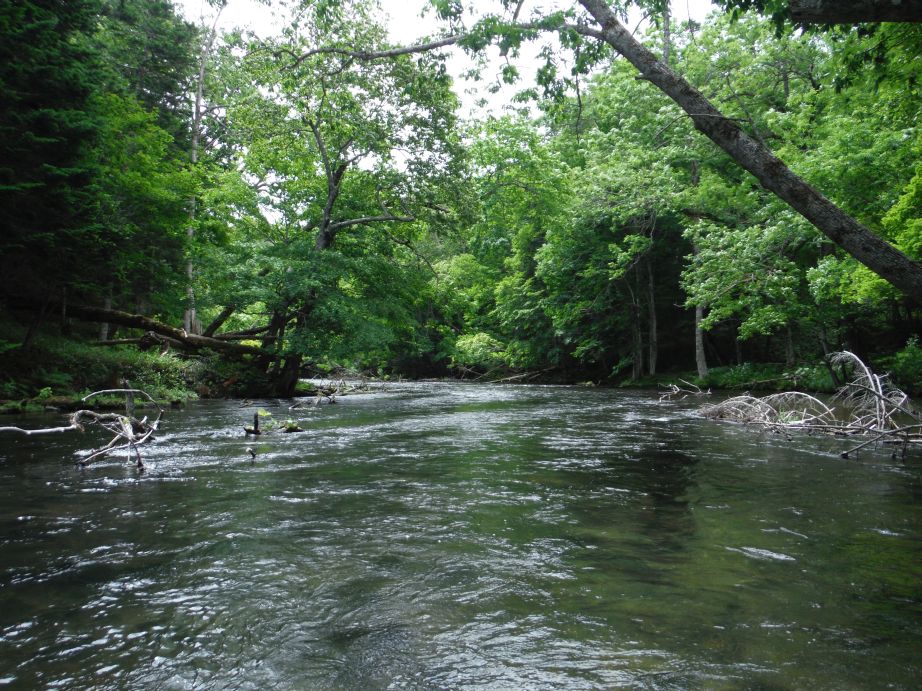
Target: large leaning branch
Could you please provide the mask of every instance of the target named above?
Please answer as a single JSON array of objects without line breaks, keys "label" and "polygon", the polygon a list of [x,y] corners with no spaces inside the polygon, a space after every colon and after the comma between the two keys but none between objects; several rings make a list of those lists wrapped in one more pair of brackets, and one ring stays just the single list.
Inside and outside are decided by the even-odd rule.
[{"label": "large leaning branch", "polygon": [[836,23],[901,22],[922,22],[922,0],[790,0],[789,6],[792,19],[796,22],[808,24],[813,23],[831,24]]},{"label": "large leaning branch", "polygon": [[756,177],[763,186],[788,204],[831,240],[860,262],[909,296],[922,296],[922,264],[911,259],[844,212],[790,169],[764,145],[742,130],[736,122],[727,118],[699,91],[635,39],[622,25],[604,0],[578,0],[601,26],[601,31],[577,29],[581,34],[598,36],[625,57],[643,76],[677,103],[692,119],[696,128],[732,157],[737,163]]},{"label": "large leaning branch", "polygon": [[241,344],[216,338],[187,333],[184,329],[173,327],[145,316],[111,309],[82,305],[68,304],[67,310],[68,316],[86,321],[107,323],[149,331],[173,340],[188,348],[195,349],[205,348],[237,356],[249,355],[266,356],[271,354],[259,347]]},{"label": "large leaning branch", "polygon": [[[764,187],[790,206],[833,242],[864,265],[910,297],[922,296],[922,264],[913,260],[844,212],[790,169],[762,143],[745,132],[734,119],[727,117],[699,91],[635,39],[620,22],[605,0],[578,0],[599,26],[566,23],[549,23],[505,24],[502,29],[524,31],[572,31],[607,43],[639,70],[643,76],[680,106],[691,118],[696,128],[728,154],[742,167],[755,176]],[[405,47],[391,48],[379,51],[353,50],[340,46],[320,47],[292,57],[294,66],[316,54],[335,54],[363,60],[376,60],[429,51],[461,43],[473,34],[465,33]]]}]

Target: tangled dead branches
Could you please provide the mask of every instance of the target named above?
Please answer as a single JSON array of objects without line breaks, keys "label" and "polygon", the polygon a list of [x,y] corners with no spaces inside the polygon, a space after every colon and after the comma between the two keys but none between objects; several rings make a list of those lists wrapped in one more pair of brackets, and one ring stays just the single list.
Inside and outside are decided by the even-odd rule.
[{"label": "tangled dead branches", "polygon": [[744,395],[731,398],[717,404],[705,407],[701,412],[705,417],[763,426],[774,431],[786,433],[794,429],[845,437],[863,436],[865,440],[840,454],[844,458],[864,448],[879,443],[901,444],[903,455],[909,445],[922,443],[922,414],[912,406],[906,394],[889,383],[885,376],[874,374],[866,364],[851,352],[838,352],[831,357],[831,364],[852,370],[852,380],[842,387],[829,405],[811,395],[799,392],[785,392],[762,397]]},{"label": "tangled dead branches", "polygon": [[[99,426],[113,435],[112,439],[105,445],[88,451],[77,461],[77,465],[84,466],[97,458],[122,450],[127,451],[129,460],[134,452],[138,469],[144,467],[138,447],[150,440],[157,429],[164,411],[148,393],[138,389],[110,389],[93,392],[80,400],[84,403],[97,396],[111,394],[124,394],[126,398],[126,414],[102,413],[85,409],[78,410],[71,414],[68,425],[58,427],[31,429],[9,426],[0,428],[0,432],[15,432],[30,436],[35,435],[73,431],[84,432],[89,425]],[[136,394],[143,396],[157,407],[158,413],[154,420],[149,420],[146,416],[141,419],[134,418],[133,396]]]},{"label": "tangled dead branches", "polygon": [[698,386],[680,378],[679,381],[683,386],[673,383],[666,386],[666,390],[659,398],[660,401],[668,401],[683,400],[690,396],[711,396],[711,390],[704,391]]}]

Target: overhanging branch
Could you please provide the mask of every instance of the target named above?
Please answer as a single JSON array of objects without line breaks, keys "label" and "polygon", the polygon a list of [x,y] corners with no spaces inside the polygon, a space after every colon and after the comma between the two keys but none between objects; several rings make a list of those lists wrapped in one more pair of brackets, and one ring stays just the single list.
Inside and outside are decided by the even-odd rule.
[{"label": "overhanging branch", "polygon": [[922,22],[922,0],[790,0],[789,7],[793,21],[806,24],[817,23],[823,24],[844,23],[849,24],[883,22]]}]

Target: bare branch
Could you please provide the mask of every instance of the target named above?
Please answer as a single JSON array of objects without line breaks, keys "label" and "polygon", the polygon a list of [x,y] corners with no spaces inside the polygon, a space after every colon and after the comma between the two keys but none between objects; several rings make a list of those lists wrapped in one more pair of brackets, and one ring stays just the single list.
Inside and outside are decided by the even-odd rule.
[{"label": "bare branch", "polygon": [[405,215],[398,215],[389,210],[380,196],[380,190],[376,194],[380,206],[382,210],[382,214],[378,215],[373,215],[331,223],[328,227],[330,232],[335,233],[344,228],[356,225],[383,222],[412,222],[417,219],[408,208],[402,199],[399,200]]},{"label": "bare branch", "polygon": [[82,431],[82,427],[77,424],[70,424],[72,425],[50,428],[26,429],[14,426],[8,426],[0,427],[0,433],[7,432],[14,432],[23,434],[28,436],[45,434],[60,433],[71,431]]},{"label": "bare branch", "polygon": [[840,454],[844,459],[859,450],[883,441],[904,443],[922,442],[922,415],[908,405],[908,398],[903,392],[887,384],[882,376],[876,375],[856,356],[848,351],[832,354],[830,361],[833,365],[847,363],[855,368],[855,379],[845,384],[836,395],[836,399],[846,403],[849,415],[842,417],[841,405],[835,409],[813,396],[799,392],[785,392],[758,398],[748,395],[734,397],[701,410],[701,414],[708,418],[726,420],[761,426],[779,432],[787,433],[793,430],[830,434],[839,437],[870,436],[867,440]]},{"label": "bare branch", "polygon": [[[367,61],[385,59],[411,54],[427,52],[456,44],[469,36],[469,34],[460,34],[429,42],[403,47],[398,47],[377,51],[357,50],[340,47],[327,46],[310,50],[296,57],[288,67],[296,67],[311,57],[318,55],[337,55]],[[286,50],[281,50],[277,52],[286,52],[293,56],[293,52]]]},{"label": "bare branch", "polygon": [[155,420],[149,421],[147,417],[139,420],[131,416],[114,413],[100,413],[90,410],[81,409],[70,415],[70,425],[50,428],[28,429],[12,426],[0,427],[0,432],[13,432],[23,434],[28,436],[73,431],[84,432],[86,424],[96,424],[115,436],[107,444],[88,453],[76,462],[82,466],[97,458],[112,452],[124,449],[134,450],[139,468],[144,468],[137,447],[149,441],[158,427],[164,411],[148,393],[141,389],[103,389],[90,393],[81,400],[85,402],[90,399],[104,394],[124,394],[129,402],[135,393],[143,396],[157,407],[158,414]]}]

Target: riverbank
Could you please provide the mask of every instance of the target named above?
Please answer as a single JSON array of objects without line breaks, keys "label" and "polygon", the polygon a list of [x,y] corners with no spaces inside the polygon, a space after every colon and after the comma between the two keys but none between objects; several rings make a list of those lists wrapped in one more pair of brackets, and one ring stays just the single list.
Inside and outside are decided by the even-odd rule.
[{"label": "riverbank", "polygon": [[[188,357],[173,351],[140,351],[132,346],[100,346],[89,341],[59,334],[39,333],[24,350],[25,326],[4,321],[1,325],[4,338],[0,340],[0,413],[12,413],[73,410],[85,406],[81,399],[93,391],[123,387],[126,380],[133,387],[145,390],[161,404],[179,405],[196,398],[253,397],[269,387],[264,374],[220,358],[203,356]],[[558,371],[516,373],[504,372],[469,380],[494,383],[576,384],[635,389],[664,389],[673,384],[697,386],[703,390],[832,393],[841,385],[844,376],[819,361],[792,367],[779,363],[751,363],[711,368],[707,377],[701,378],[693,371],[671,371],[634,380],[626,378],[592,379],[571,371],[565,376]],[[869,363],[876,372],[891,374],[892,382],[911,396],[922,396],[922,350],[916,341],[910,341],[905,348],[891,355],[874,359]],[[119,396],[95,399],[96,409],[118,408],[124,404]],[[362,374],[337,369],[317,374],[332,378],[362,378]],[[314,393],[305,382],[295,394],[308,397]],[[398,372],[390,378],[402,378]]]},{"label": "riverbank", "polygon": [[[44,333],[36,335],[25,349],[21,346],[25,329],[15,324],[3,323],[4,340],[0,340],[0,413],[34,412],[44,410],[71,410],[85,406],[80,399],[94,391],[124,387],[126,380],[132,387],[145,390],[160,403],[184,402],[197,397],[194,386],[198,375],[196,361],[180,357],[170,352],[141,351],[129,346],[105,347],[63,336]],[[102,397],[94,401],[94,407],[100,409],[123,406],[123,399]]]}]

